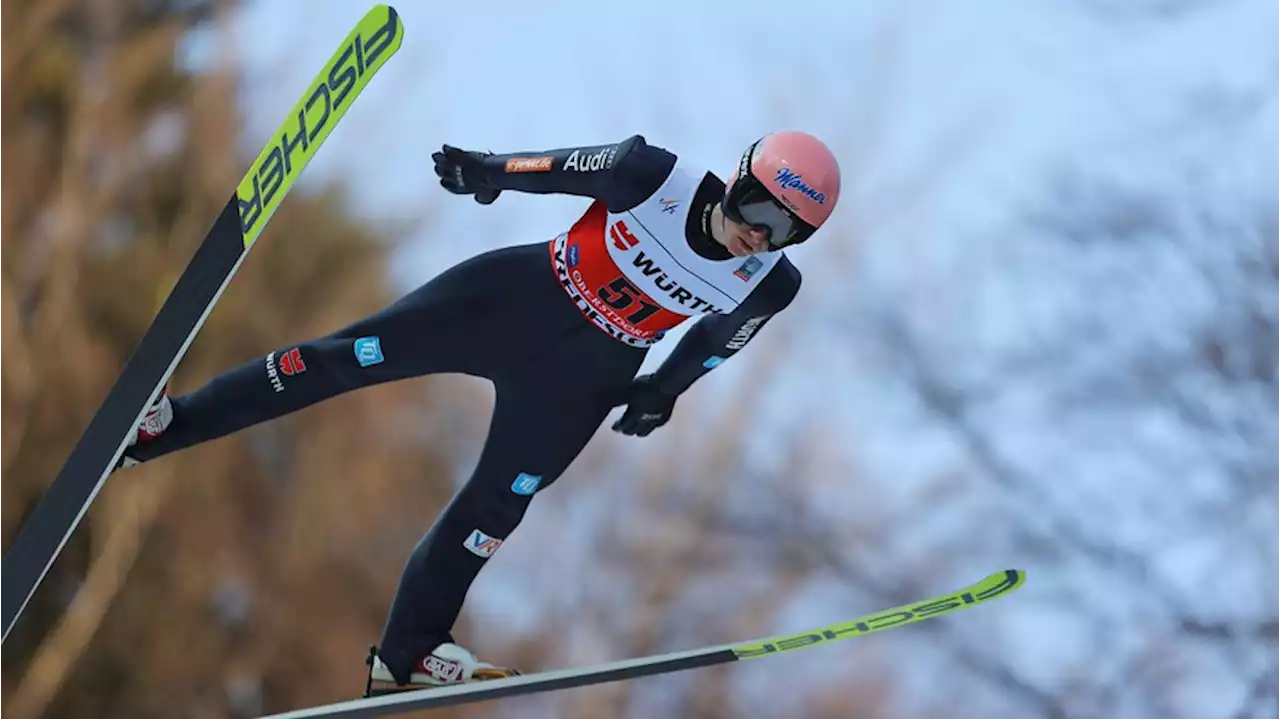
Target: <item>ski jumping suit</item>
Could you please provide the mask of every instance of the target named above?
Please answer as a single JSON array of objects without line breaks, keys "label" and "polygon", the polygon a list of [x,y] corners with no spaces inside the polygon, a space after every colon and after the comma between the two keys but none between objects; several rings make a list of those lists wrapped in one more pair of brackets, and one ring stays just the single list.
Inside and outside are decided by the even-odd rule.
[{"label": "ski jumping suit", "polygon": [[485,180],[495,188],[541,194],[562,193],[592,198],[592,204],[573,228],[553,240],[489,251],[454,266],[381,311],[325,337],[282,348],[223,373],[188,395],[173,398],[173,421],[162,435],[128,450],[140,462],[228,434],[362,387],[436,373],[461,373],[492,380],[497,399],[489,433],[473,474],[414,549],[403,572],[378,652],[398,680],[407,682],[412,663],[446,640],[467,592],[487,559],[515,531],[534,495],[545,491],[579,454],[637,373],[649,346],[684,319],[698,318],[652,379],[664,393],[676,397],[704,374],[742,348],[767,321],[790,303],[800,288],[800,272],[778,251],[737,259],[710,237],[710,212],[723,196],[725,183],[708,171],[685,168],[674,155],[635,135],[617,144],[485,157]]}]

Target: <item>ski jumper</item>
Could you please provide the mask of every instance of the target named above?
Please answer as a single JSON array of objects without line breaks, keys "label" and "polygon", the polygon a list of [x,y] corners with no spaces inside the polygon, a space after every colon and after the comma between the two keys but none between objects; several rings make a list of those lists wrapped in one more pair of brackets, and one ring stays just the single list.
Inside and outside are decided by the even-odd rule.
[{"label": "ski jumper", "polygon": [[449,636],[468,590],[489,557],[511,536],[533,499],[553,484],[586,445],[636,374],[649,347],[682,321],[696,321],[653,377],[663,392],[677,397],[704,374],[743,348],[768,320],[792,301],[800,286],[800,274],[780,251],[737,259],[710,237],[710,212],[724,194],[724,183],[708,171],[684,167],[675,156],[635,135],[618,144],[490,156],[484,160],[489,182],[497,188],[541,194],[564,193],[593,199],[581,219],[557,238],[490,251],[455,265],[382,310],[324,337],[277,349],[217,376],[191,394],[173,398],[173,422],[163,434],[128,451],[141,462],[290,413],[337,395],[363,387],[437,373],[460,373],[492,380],[497,395],[489,433],[473,473],[411,552],[384,628],[379,655],[399,680],[406,680],[412,664]]}]

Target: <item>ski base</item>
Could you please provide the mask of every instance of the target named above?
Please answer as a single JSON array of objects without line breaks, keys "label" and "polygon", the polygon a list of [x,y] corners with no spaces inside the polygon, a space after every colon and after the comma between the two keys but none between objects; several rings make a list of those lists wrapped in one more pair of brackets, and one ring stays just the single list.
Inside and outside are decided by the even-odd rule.
[{"label": "ski base", "polygon": [[[1011,593],[1026,582],[1026,573],[1020,570],[1010,569],[995,573],[968,587],[920,602],[900,606],[806,632],[638,658],[574,669],[553,670],[539,673],[432,688],[385,691],[372,690],[371,676],[366,682],[366,698],[265,716],[259,719],[350,719],[393,715],[407,712],[605,683],[763,657],[857,637],[938,617],[985,603]],[[367,662],[371,671],[374,648]]]}]

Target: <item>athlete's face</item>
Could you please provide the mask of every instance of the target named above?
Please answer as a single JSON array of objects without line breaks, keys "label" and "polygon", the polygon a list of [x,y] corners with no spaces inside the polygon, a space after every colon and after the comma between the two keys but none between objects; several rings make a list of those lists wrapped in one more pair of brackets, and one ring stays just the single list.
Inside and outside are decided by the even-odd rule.
[{"label": "athlete's face", "polygon": [[768,230],[736,222],[720,213],[723,223],[721,236],[717,238],[731,254],[737,257],[742,257],[769,250],[768,237]]}]

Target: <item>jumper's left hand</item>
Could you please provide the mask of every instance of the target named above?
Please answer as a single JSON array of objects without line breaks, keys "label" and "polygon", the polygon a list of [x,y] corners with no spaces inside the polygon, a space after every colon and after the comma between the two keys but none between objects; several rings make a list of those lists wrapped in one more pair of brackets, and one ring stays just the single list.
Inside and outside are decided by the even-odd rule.
[{"label": "jumper's left hand", "polygon": [[619,404],[626,404],[627,408],[621,418],[613,424],[612,430],[630,436],[644,437],[649,435],[653,430],[666,424],[672,415],[677,397],[661,391],[652,381],[652,375],[643,375],[636,378],[625,391]]}]

